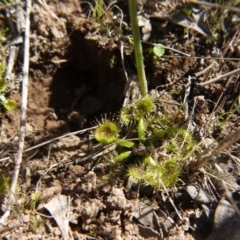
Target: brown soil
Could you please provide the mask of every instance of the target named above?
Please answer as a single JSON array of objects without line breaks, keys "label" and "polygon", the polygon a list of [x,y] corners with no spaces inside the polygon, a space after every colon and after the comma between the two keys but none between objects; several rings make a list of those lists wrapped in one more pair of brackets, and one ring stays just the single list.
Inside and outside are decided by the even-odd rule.
[{"label": "brown soil", "polygon": [[[48,1],[51,11],[57,15],[58,20],[36,3],[33,7],[31,23],[30,77],[26,127],[25,152],[23,158],[15,203],[7,224],[0,231],[3,239],[42,239],[61,239],[61,233],[55,221],[39,214],[51,215],[43,206],[58,194],[71,197],[69,213],[69,224],[72,239],[207,239],[212,229],[214,211],[219,200],[225,194],[218,180],[207,178],[201,171],[187,178],[184,185],[193,184],[200,186],[216,201],[206,204],[210,214],[205,213],[202,204],[192,200],[181,185],[170,194],[178,210],[174,209],[167,194],[144,187],[139,190],[134,184],[128,188],[123,166],[116,167],[107,161],[107,154],[97,158],[93,156],[101,151],[94,141],[90,141],[91,131],[87,131],[82,134],[71,135],[38,147],[39,144],[71,132],[91,127],[103,118],[117,114],[121,108],[125,97],[124,92],[126,80],[121,60],[121,44],[124,44],[124,60],[129,79],[135,78],[136,72],[132,47],[126,37],[131,34],[127,6],[124,1],[117,1],[118,8],[111,7],[98,18],[92,18],[88,2],[68,1],[62,3],[55,1]],[[202,34],[193,29],[179,26],[175,12],[185,7],[181,4],[175,6],[167,2],[149,1],[140,1],[139,8],[146,19],[150,19],[152,29],[147,42],[158,42],[192,56],[188,57],[167,49],[159,61],[148,53],[148,43],[143,44],[147,77],[150,89],[166,92],[172,101],[182,103],[187,90],[188,113],[198,130],[197,137],[217,139],[219,141],[239,128],[239,93],[240,89],[239,75],[233,75],[215,83],[204,86],[196,85],[239,67],[239,33],[229,49],[228,44],[234,37],[238,29],[235,25],[231,30],[227,25],[225,31],[221,33],[223,39],[218,42],[206,33]],[[11,83],[10,96],[20,104],[17,110],[2,114],[0,149],[1,155],[1,170],[4,177],[12,177],[19,134],[21,91],[21,83],[14,78]],[[239,167],[233,158],[239,158],[240,141],[219,157],[218,162],[227,178],[229,190],[233,193],[239,191]],[[41,196],[35,212],[31,208],[31,193],[40,192]],[[21,73],[22,49],[15,67],[16,74]],[[2,196],[2,214],[5,209],[8,194]],[[198,77],[197,74],[212,64],[211,68]],[[234,13],[228,14],[224,19],[231,21]],[[222,122],[210,121],[222,117]],[[210,10],[202,8],[208,15]],[[233,111],[229,116],[223,114]],[[121,16],[119,9],[123,12],[122,21]],[[211,31],[213,27],[209,21]]]}]

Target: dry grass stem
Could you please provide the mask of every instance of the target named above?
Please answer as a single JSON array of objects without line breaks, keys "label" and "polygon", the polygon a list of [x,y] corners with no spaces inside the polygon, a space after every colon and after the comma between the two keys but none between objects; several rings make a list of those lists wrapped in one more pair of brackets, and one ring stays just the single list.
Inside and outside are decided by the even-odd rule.
[{"label": "dry grass stem", "polygon": [[12,79],[12,72],[15,61],[18,53],[19,47],[13,46],[11,46],[10,49],[10,54],[9,56],[7,68],[5,76],[5,80],[7,81]]},{"label": "dry grass stem", "polygon": [[220,154],[220,152],[226,149],[236,142],[240,139],[240,127],[238,130],[225,138],[215,147],[214,147],[211,145],[201,154],[197,157],[197,160],[194,165],[192,169],[194,171],[196,171],[203,166],[206,162]]},{"label": "dry grass stem", "polygon": [[24,150],[24,152],[27,152],[35,149],[48,144],[57,140],[61,139],[65,137],[72,136],[70,135],[82,134],[88,131],[95,129],[97,127],[90,127],[92,128],[88,128],[84,129],[69,133],[63,135],[49,140],[42,143],[38,144],[34,146]]},{"label": "dry grass stem", "polygon": [[228,77],[232,75],[240,72],[240,68],[236,69],[232,71],[225,74],[219,76],[208,81],[198,84],[196,85],[204,86],[218,81],[222,79],[223,78]]},{"label": "dry grass stem", "polygon": [[215,61],[213,61],[210,65],[203,70],[194,74],[196,75],[194,76],[198,77],[204,74],[210,69],[215,66],[216,66],[220,65]]},{"label": "dry grass stem", "polygon": [[29,78],[28,80],[29,68],[29,50],[30,44],[29,46],[30,28],[30,14],[31,10],[32,2],[31,0],[28,0],[26,4],[26,20],[25,25],[26,27],[25,32],[24,53],[23,73],[22,94],[21,114],[20,123],[20,131],[19,136],[18,151],[15,160],[15,164],[14,173],[13,177],[9,194],[8,204],[7,209],[3,216],[2,216],[0,220],[0,224],[4,224],[10,213],[12,204],[14,200],[14,196],[15,194],[20,167],[21,165],[24,146],[25,135],[26,125],[26,111],[27,105]]}]

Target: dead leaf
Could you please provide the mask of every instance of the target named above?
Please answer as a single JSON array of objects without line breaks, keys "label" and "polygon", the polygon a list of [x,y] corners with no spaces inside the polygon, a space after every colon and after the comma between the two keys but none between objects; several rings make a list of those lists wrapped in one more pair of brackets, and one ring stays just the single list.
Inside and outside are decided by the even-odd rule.
[{"label": "dead leaf", "polygon": [[63,239],[65,240],[69,239],[68,232],[69,226],[69,216],[70,202],[70,198],[69,196],[61,195],[58,194],[49,202],[43,206],[50,212],[50,213],[55,220],[61,232],[62,236]]}]

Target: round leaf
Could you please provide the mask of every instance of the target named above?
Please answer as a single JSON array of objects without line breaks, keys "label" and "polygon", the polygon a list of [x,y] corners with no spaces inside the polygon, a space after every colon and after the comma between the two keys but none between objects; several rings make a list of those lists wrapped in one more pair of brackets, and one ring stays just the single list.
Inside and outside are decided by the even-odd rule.
[{"label": "round leaf", "polygon": [[163,45],[162,44],[158,44],[153,47],[153,51],[154,55],[158,56],[156,57],[160,57],[165,53],[165,49]]},{"label": "round leaf", "polygon": [[7,99],[7,100],[3,102],[3,106],[7,109],[5,110],[11,111],[15,110],[17,106],[17,104],[15,100],[11,99]]}]

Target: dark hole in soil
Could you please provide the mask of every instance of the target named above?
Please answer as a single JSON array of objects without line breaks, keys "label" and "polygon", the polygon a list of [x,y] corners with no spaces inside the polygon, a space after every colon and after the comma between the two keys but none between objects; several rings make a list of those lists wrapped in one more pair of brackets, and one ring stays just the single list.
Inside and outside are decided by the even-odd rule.
[{"label": "dark hole in soil", "polygon": [[72,58],[70,62],[58,69],[53,77],[53,80],[50,89],[52,93],[48,106],[54,108],[59,118],[63,120],[67,120],[71,131],[78,130],[83,127],[87,127],[92,120],[96,118],[100,118],[102,114],[109,113],[115,113],[119,111],[122,105],[123,99],[123,91],[125,83],[124,73],[122,69],[119,49],[111,45],[103,46],[99,46],[99,42],[91,39],[86,39],[81,32],[76,31],[71,34],[71,40],[72,44],[70,47],[71,56]]}]

